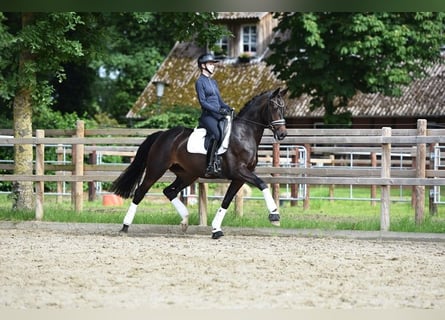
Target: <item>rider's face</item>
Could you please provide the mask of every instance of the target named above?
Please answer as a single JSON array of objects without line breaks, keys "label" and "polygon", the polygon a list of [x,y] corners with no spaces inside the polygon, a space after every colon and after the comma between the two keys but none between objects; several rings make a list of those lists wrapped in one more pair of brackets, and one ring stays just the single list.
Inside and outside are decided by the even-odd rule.
[{"label": "rider's face", "polygon": [[209,63],[206,63],[206,66],[210,73],[213,73],[215,68],[215,64],[211,62],[207,62]]}]

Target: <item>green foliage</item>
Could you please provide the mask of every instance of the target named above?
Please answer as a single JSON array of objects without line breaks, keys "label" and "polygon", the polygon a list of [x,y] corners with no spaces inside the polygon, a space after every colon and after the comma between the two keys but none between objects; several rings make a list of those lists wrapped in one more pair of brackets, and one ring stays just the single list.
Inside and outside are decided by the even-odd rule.
[{"label": "green foliage", "polygon": [[0,73],[0,98],[6,100],[12,97],[13,93],[11,89],[11,85],[7,83],[8,78],[7,74],[10,70],[9,62],[13,54],[7,49],[11,46],[14,39],[13,35],[8,32],[8,27],[3,23],[6,19],[5,15],[0,11]]},{"label": "green foliage", "polygon": [[170,36],[179,41],[194,41],[202,47],[207,48],[211,47],[215,42],[224,36],[230,36],[231,32],[223,25],[214,23],[216,16],[216,12],[168,12],[160,14],[160,18],[159,22],[164,26],[165,30]]},{"label": "green foliage", "polygon": [[76,113],[67,114],[63,114],[59,111],[52,110],[49,106],[45,105],[39,105],[35,107],[33,115],[33,129],[57,129],[74,128],[76,127],[76,123],[79,118]]},{"label": "green foliage", "polygon": [[[158,113],[151,114],[149,118],[134,125],[137,128],[172,128],[178,126],[182,126],[190,128],[196,127],[199,117],[201,113],[200,110],[194,107],[180,106],[175,106],[175,107],[163,110]],[[153,108],[157,108],[156,104]]]},{"label": "green foliage", "polygon": [[352,123],[351,119],[352,117],[351,113],[349,112],[337,113],[335,114],[327,112],[324,116],[323,121],[324,125],[327,127],[331,126],[335,128],[350,128]]},{"label": "green foliage", "polygon": [[395,96],[400,95],[402,86],[407,85],[414,80],[424,76],[427,67],[439,61],[440,46],[444,44],[444,13],[419,12],[415,13],[358,13],[320,12],[318,13],[286,13],[276,16],[281,18],[276,29],[286,32],[286,36],[271,45],[272,53],[267,62],[272,65],[279,78],[286,81],[293,97],[308,94],[312,96],[312,108],[325,107],[328,119],[332,120],[338,107],[346,106],[349,100],[359,91],[366,93],[380,92],[386,95]]},{"label": "green foliage", "polygon": [[[0,55],[1,65],[4,83],[0,88],[0,96],[7,99],[13,97],[18,89],[24,87],[32,89],[35,104],[47,104],[51,99],[50,94],[52,90],[48,89],[48,82],[41,79],[50,72],[59,82],[66,78],[62,63],[74,57],[78,57],[83,55],[81,42],[69,38],[69,33],[75,30],[76,26],[83,23],[78,14],[72,13],[10,13],[2,15],[2,24],[0,28],[0,45],[2,49]],[[18,56],[26,57],[23,67],[18,69]],[[22,28],[22,20],[26,22]],[[21,70],[18,74],[15,70]]]},{"label": "green foliage", "polygon": [[106,46],[101,56],[91,61],[91,65],[97,72],[91,88],[94,102],[102,112],[106,113],[119,121],[124,121],[123,117],[129,110],[145,87],[147,83],[154,74],[174,43],[174,38],[168,38],[164,36],[155,13],[108,13],[103,15],[103,22],[107,27],[106,36],[103,40]]}]

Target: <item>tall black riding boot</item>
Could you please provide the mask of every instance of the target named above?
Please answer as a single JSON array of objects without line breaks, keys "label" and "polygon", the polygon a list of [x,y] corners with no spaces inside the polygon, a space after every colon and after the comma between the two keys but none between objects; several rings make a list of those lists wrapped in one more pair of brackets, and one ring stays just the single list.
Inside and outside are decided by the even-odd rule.
[{"label": "tall black riding boot", "polygon": [[220,168],[218,164],[217,166],[217,154],[218,142],[216,139],[212,139],[212,140],[207,151],[207,168],[205,174],[206,177],[209,177],[216,176],[220,174]]}]

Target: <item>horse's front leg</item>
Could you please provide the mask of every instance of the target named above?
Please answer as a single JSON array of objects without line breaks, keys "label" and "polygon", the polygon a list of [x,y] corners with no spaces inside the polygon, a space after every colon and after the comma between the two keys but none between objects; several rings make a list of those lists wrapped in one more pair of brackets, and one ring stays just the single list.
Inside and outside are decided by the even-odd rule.
[{"label": "horse's front leg", "polygon": [[237,193],[244,183],[244,181],[239,181],[236,180],[232,181],[227,190],[223,200],[221,206],[217,211],[213,220],[212,221],[212,239],[218,239],[222,236],[224,236],[223,232],[221,228],[222,222],[228,208],[234,197]]},{"label": "horse's front leg", "polygon": [[269,213],[269,220],[272,225],[276,226],[280,226],[280,216],[277,205],[276,204],[271,194],[270,189],[266,186],[268,185],[264,185],[265,187],[261,190],[263,194]]},{"label": "horse's front leg", "polygon": [[262,191],[265,202],[269,212],[269,220],[273,226],[280,226],[280,215],[276,204],[266,183],[252,172],[246,169],[243,170],[240,170],[240,175],[241,173],[243,179],[247,182],[254,185]]}]

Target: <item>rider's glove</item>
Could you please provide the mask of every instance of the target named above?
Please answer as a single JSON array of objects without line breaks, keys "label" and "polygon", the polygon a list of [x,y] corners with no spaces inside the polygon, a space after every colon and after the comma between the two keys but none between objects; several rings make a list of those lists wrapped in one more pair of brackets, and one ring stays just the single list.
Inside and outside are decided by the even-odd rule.
[{"label": "rider's glove", "polygon": [[219,113],[222,115],[226,115],[225,116],[230,114],[230,112],[231,112],[229,108],[222,107],[219,109]]}]

